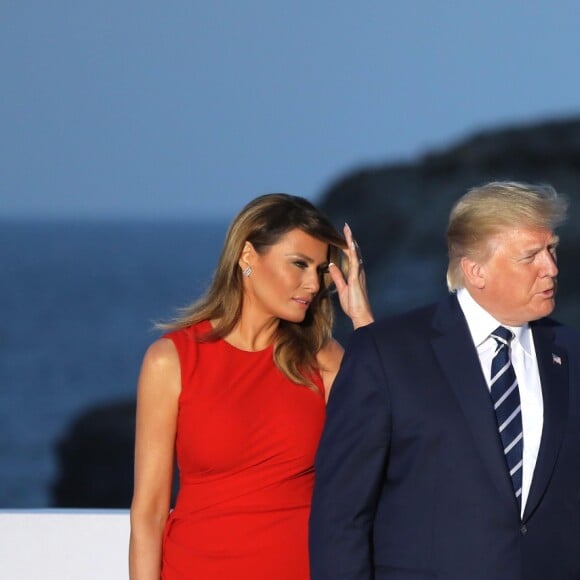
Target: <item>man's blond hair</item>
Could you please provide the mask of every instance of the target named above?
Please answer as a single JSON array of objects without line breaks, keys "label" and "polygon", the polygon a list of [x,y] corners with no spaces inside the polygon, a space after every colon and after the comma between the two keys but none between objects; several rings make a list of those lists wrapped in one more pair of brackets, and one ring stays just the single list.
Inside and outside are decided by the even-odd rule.
[{"label": "man's blond hair", "polygon": [[554,188],[548,185],[532,185],[524,183],[504,181],[506,182],[493,182],[473,188],[460,198],[451,210],[447,234],[448,256],[447,284],[450,292],[465,286],[461,260],[465,256],[474,259],[484,259],[489,249],[489,242],[491,238],[505,228],[521,227],[553,230],[566,219],[567,200],[557,193]]}]

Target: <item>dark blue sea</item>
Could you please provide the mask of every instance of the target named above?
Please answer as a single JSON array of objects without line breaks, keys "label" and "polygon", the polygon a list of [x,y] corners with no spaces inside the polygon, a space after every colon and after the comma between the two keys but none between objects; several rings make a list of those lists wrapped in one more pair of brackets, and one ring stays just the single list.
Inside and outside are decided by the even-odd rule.
[{"label": "dark blue sea", "polygon": [[76,416],[96,404],[134,397],[140,363],[146,346],[159,335],[152,327],[153,322],[173,316],[175,308],[190,303],[207,287],[220,252],[227,223],[199,223],[71,222],[53,223],[0,221],[0,508],[42,508],[51,506],[50,487],[55,477],[56,459],[53,447]]}]

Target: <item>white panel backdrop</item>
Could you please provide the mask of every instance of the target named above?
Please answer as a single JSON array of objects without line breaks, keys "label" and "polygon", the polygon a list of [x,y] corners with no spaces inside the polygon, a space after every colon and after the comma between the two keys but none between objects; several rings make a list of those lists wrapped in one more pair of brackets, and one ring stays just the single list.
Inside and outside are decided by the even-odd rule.
[{"label": "white panel backdrop", "polygon": [[0,562],[2,578],[13,580],[115,580],[128,580],[128,568],[129,512],[124,510],[0,510]]}]

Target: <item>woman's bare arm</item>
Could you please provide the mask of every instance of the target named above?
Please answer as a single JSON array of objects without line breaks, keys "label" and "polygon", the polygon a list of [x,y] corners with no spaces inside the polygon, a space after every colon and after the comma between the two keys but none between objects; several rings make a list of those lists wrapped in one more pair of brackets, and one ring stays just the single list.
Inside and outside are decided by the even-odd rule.
[{"label": "woman's bare arm", "polygon": [[179,358],[173,342],[168,339],[159,339],[150,346],[144,357],[138,384],[135,459],[134,493],[131,508],[131,531],[129,553],[130,580],[159,580],[161,567],[162,535],[169,511],[171,495],[178,402],[181,386]]}]

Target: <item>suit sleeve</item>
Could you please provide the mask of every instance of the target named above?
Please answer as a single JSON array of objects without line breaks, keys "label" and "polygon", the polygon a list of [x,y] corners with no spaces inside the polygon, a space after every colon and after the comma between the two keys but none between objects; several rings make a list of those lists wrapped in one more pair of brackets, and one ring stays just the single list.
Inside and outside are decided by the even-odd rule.
[{"label": "suit sleeve", "polygon": [[328,405],[326,422],[315,462],[315,486],[310,521],[310,542],[311,580],[372,580],[374,576],[372,558],[372,529],[378,500],[386,467],[390,429],[390,414],[385,375],[370,327],[364,327],[354,333],[346,351],[341,368],[334,383]]}]

